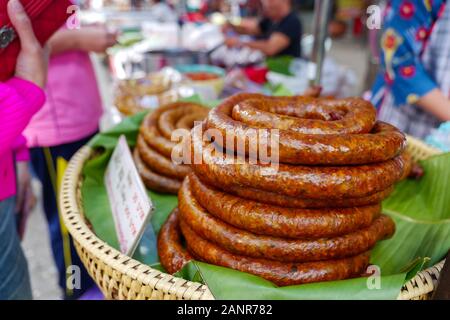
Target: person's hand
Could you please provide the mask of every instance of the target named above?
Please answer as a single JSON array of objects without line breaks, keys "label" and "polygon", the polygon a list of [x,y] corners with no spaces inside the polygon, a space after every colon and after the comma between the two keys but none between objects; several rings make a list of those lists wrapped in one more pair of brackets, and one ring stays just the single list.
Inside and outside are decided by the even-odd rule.
[{"label": "person's hand", "polygon": [[18,56],[17,61],[15,76],[31,82],[44,89],[47,77],[48,55],[36,38],[33,30],[31,22],[19,0],[10,0],[8,3],[7,9],[10,20],[18,35],[21,46],[21,50]]},{"label": "person's hand", "polygon": [[101,25],[85,26],[79,30],[79,40],[81,49],[88,52],[103,53],[109,48],[117,43],[117,38],[118,34],[114,31],[108,30],[106,26]]},{"label": "person's hand", "polygon": [[230,37],[225,39],[225,45],[230,48],[238,47],[242,44],[241,43],[239,39],[240,38],[234,37]]}]

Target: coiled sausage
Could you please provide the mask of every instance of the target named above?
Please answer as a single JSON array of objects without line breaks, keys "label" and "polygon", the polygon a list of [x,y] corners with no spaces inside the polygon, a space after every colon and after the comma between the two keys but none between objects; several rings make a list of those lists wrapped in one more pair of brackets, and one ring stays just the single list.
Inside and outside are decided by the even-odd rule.
[{"label": "coiled sausage", "polygon": [[380,204],[365,207],[343,208],[334,209],[330,208],[324,209],[309,209],[287,208],[265,204],[237,197],[217,190],[202,183],[195,175],[191,174],[184,180],[181,190],[180,201],[187,201],[191,207],[194,197],[203,208],[211,214],[237,228],[244,229],[256,234],[290,238],[309,239],[328,238],[350,233],[369,226],[380,214],[381,208]]},{"label": "coiled sausage", "polygon": [[301,240],[295,240],[269,236],[257,235],[241,229],[236,228],[208,214],[190,194],[190,190],[185,187],[180,190],[179,197],[179,210],[181,219],[198,235],[233,253],[256,258],[264,258],[287,262],[299,262],[316,261],[348,257],[367,251],[373,247],[377,241],[390,237],[394,232],[395,226],[391,218],[383,215],[376,219],[369,227],[341,236],[327,239]]},{"label": "coiled sausage", "polygon": [[158,236],[158,251],[161,264],[168,272],[172,274],[178,271],[193,258],[181,244],[181,237],[179,225],[178,209],[175,209],[169,216],[165,223],[163,225]]},{"label": "coiled sausage", "polygon": [[[401,155],[386,161],[369,165],[323,167],[280,164],[277,168],[270,164],[254,164],[238,156],[230,158],[217,149],[213,149],[209,152],[201,152],[202,161],[193,161],[193,169],[195,173],[210,184],[225,187],[234,186],[251,187],[271,192],[275,191],[286,196],[315,199],[336,199],[365,197],[384,190],[390,187],[402,177],[405,165],[405,156]],[[206,148],[200,129],[193,129],[192,134],[192,143],[194,150],[202,150]]]},{"label": "coiled sausage", "polygon": [[301,284],[324,281],[329,281],[345,279],[359,276],[364,273],[369,263],[370,252],[366,252],[356,256],[342,259],[325,261],[298,263],[285,263],[263,259],[257,259],[233,254],[205,240],[199,236],[181,219],[180,224],[182,232],[186,240],[189,249],[196,259],[212,264],[230,268],[259,276],[280,286],[284,286]]},{"label": "coiled sausage", "polygon": [[191,168],[186,165],[179,165],[174,163],[169,159],[148,147],[147,143],[145,141],[142,136],[138,136],[137,141],[137,148],[139,152],[140,157],[146,164],[149,169],[162,175],[175,179],[182,180],[185,176],[191,172]]},{"label": "coiled sausage", "polygon": [[140,157],[138,149],[136,148],[133,153],[134,157],[134,161],[137,168],[138,172],[142,179],[146,187],[157,192],[163,193],[167,193],[176,194],[181,186],[181,181],[163,176],[156,173],[150,170],[145,164]]},{"label": "coiled sausage", "polygon": [[[349,165],[374,163],[388,160],[398,155],[405,148],[406,142],[405,136],[393,126],[380,122],[374,123],[375,109],[367,104],[364,100],[355,98],[333,101],[309,98],[294,98],[287,103],[285,98],[274,98],[251,94],[238,94],[228,99],[209,113],[206,128],[215,129],[224,137],[230,136],[235,145],[245,145],[245,150],[250,150],[249,137],[255,129],[261,128],[272,129],[279,127],[279,161],[283,163],[313,165]],[[347,112],[342,116],[343,120],[327,121],[333,119],[331,114],[327,119],[320,108],[332,109],[334,105],[338,115],[343,109]],[[259,108],[271,111],[279,111],[290,116],[270,114],[266,112],[255,119],[254,111]],[[296,119],[290,115],[321,117],[324,119]],[[268,140],[275,133],[271,130],[267,130]],[[314,112],[320,114],[312,116]],[[348,130],[345,125],[349,126]]]}]

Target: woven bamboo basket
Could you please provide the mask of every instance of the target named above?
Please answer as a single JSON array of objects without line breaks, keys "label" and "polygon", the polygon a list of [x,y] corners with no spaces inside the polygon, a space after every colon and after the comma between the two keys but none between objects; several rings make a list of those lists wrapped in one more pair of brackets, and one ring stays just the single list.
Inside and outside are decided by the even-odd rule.
[{"label": "woven bamboo basket", "polygon": [[[82,170],[84,163],[93,155],[93,150],[86,146],[79,150],[70,161],[63,180],[60,195],[60,204],[63,220],[74,241],[75,247],[84,265],[107,299],[146,299],[209,300],[214,298],[207,286],[172,276],[161,272],[139,262],[119,252],[97,237],[89,227],[83,212],[83,201],[81,196]],[[436,286],[439,275],[445,262],[441,262],[432,267],[422,271],[404,285],[397,299],[405,300],[416,299],[429,299]],[[439,153],[439,151],[414,138],[408,137],[408,148],[415,160],[420,160]]]}]

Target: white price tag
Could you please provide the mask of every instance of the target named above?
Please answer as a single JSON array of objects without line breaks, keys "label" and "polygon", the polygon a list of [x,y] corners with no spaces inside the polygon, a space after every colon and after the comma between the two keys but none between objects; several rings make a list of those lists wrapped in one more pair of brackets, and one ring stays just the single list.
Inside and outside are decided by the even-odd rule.
[{"label": "white price tag", "polygon": [[130,149],[127,143],[125,136],[122,135],[119,139],[118,143],[112,155],[105,173],[104,180],[106,187],[114,220],[116,230],[120,246],[121,252],[131,257],[144,231],[146,225],[150,218],[154,208],[152,203],[147,194],[143,183],[139,175],[133,160]]}]

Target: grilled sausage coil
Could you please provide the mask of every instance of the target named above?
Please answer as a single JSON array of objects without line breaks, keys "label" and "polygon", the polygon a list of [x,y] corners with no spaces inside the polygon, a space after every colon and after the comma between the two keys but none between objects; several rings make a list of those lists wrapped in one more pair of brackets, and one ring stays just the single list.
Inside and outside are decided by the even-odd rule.
[{"label": "grilled sausage coil", "polygon": [[166,222],[162,227],[158,235],[158,241],[157,243],[158,251],[161,263],[169,273],[174,273],[181,269],[186,264],[192,259],[191,255],[187,251],[181,244],[181,237],[179,223],[178,209],[175,209],[169,216]]},{"label": "grilled sausage coil", "polygon": [[[249,150],[249,141],[246,137],[250,136],[253,129],[279,129],[279,161],[283,163],[313,165],[346,165],[365,164],[381,162],[396,157],[404,149],[406,142],[405,136],[393,126],[375,120],[375,109],[367,102],[358,98],[335,100],[305,97],[280,98],[268,97],[257,94],[238,94],[226,100],[216,108],[210,112],[207,118],[207,128],[215,129],[225,136],[233,135],[235,144],[242,144]],[[306,117],[306,119],[299,119],[295,117]],[[274,134],[269,130],[267,135]]]},{"label": "grilled sausage coil", "polygon": [[382,191],[378,192],[366,197],[356,198],[326,199],[312,199],[286,196],[275,192],[262,190],[254,188],[235,185],[231,185],[225,186],[221,185],[216,187],[229,193],[250,200],[282,207],[305,208],[344,208],[365,206],[378,204],[389,196],[393,190],[392,186]]},{"label": "grilled sausage coil", "polygon": [[257,259],[233,254],[211,243],[199,236],[181,219],[180,223],[183,234],[187,241],[189,250],[191,251],[196,259],[209,263],[238,270],[260,276],[280,286],[303,284],[307,283],[325,281],[345,279],[359,276],[364,272],[369,262],[369,258],[370,254],[367,252],[353,257],[335,260],[300,263],[285,263],[263,259]]},{"label": "grilled sausage coil", "polygon": [[[181,108],[185,110],[185,115],[191,114],[195,114],[195,120],[201,120],[206,117],[208,110],[204,107],[198,104],[183,102],[178,102],[163,106],[148,114],[144,119],[140,128],[140,134],[144,139],[150,148],[151,148],[168,158],[171,158],[172,150],[178,143],[171,141],[170,136],[168,137],[163,135],[159,128],[159,119],[164,113],[172,111],[172,110]],[[185,127],[176,127],[186,129]]]},{"label": "grilled sausage coil", "polygon": [[201,105],[190,103],[178,102],[161,107],[146,116],[141,126],[137,141],[136,150],[134,156],[139,172],[147,188],[159,192],[176,194],[184,177],[191,172],[191,168],[187,165],[174,163],[172,160],[172,153],[179,143],[175,142],[171,140],[172,133],[177,129],[181,129],[190,130],[196,121],[201,121],[206,117],[207,109]]},{"label": "grilled sausage coil", "polygon": [[[359,254],[372,248],[377,241],[390,237],[393,233],[395,228],[394,224],[390,218],[383,215],[374,220],[370,226],[335,238],[306,240],[288,239],[270,236],[256,235],[248,231],[236,228],[209,214],[200,206],[189,190],[188,180],[185,180],[179,195],[179,209],[182,220],[199,236],[233,253],[256,258],[265,258],[288,262],[303,262],[324,260],[342,258]],[[333,230],[334,226],[330,225],[323,228],[327,230]],[[247,225],[252,223],[248,220]]]},{"label": "grilled sausage coil", "polygon": [[375,219],[379,217],[381,210],[380,204],[361,207],[343,208],[310,209],[288,208],[271,205],[245,199],[222,192],[205,184],[192,173],[185,179],[179,196],[180,208],[186,208],[187,215],[196,211],[206,211],[215,217],[232,225],[237,228],[245,229],[255,234],[297,239],[313,239],[334,237],[357,231],[370,226]]},{"label": "grilled sausage coil", "polygon": [[[372,164],[355,166],[316,166],[292,165],[280,163],[275,170],[271,164],[253,163],[239,156],[231,157],[215,148],[211,148],[209,152],[202,152],[202,161],[196,162],[192,166],[197,175],[210,184],[223,187],[236,186],[251,187],[262,190],[269,191],[276,190],[276,192],[287,196],[314,199],[334,199],[367,197],[390,187],[403,176],[407,158],[404,154],[382,162]],[[202,138],[201,130],[193,129],[192,134],[193,150],[208,150],[208,146]]]},{"label": "grilled sausage coil", "polygon": [[[194,259],[258,275],[281,286],[344,279],[363,275],[369,262],[370,252],[377,242],[392,236],[396,230],[392,218],[381,214],[381,201],[390,195],[395,183],[406,176],[411,167],[410,156],[405,153],[405,136],[392,125],[376,121],[376,112],[371,104],[359,98],[339,99],[324,99],[308,97],[276,98],[252,94],[240,94],[226,100],[208,114],[206,120],[191,131],[192,159],[192,172],[187,175],[179,190],[179,206],[167,223],[173,232],[171,237],[161,236],[160,242],[171,242],[160,245],[163,265],[169,272],[177,269],[188,252]],[[259,155],[250,153],[254,142],[259,146],[268,147],[268,155],[278,155],[278,163],[267,163]],[[260,144],[261,136],[252,133],[263,129],[265,139],[275,133],[279,139],[278,151],[271,144]],[[175,122],[185,127],[192,123],[192,118],[184,117]],[[177,116],[174,110],[163,117],[167,121]],[[181,246],[183,237],[187,249]]]},{"label": "grilled sausage coil", "polygon": [[[199,260],[218,265],[254,274],[262,277],[280,286],[299,284],[322,281],[345,279],[361,275],[365,270],[369,262],[369,253],[366,252],[354,257],[335,260],[314,262],[298,263],[282,263],[265,259],[256,259],[232,254],[198,236],[189,226],[180,221],[178,209],[175,209],[171,214],[161,230],[158,239],[158,250],[161,262],[168,272],[173,273],[179,270],[193,258],[192,255]],[[185,238],[188,243],[190,253],[182,246],[180,236],[180,224]]]}]

